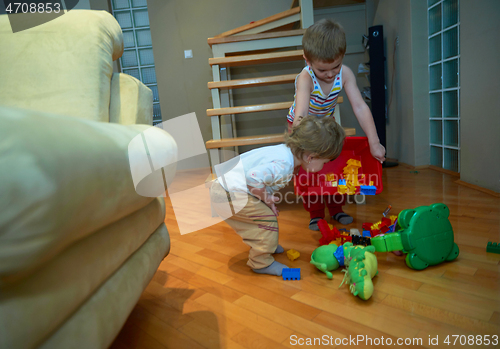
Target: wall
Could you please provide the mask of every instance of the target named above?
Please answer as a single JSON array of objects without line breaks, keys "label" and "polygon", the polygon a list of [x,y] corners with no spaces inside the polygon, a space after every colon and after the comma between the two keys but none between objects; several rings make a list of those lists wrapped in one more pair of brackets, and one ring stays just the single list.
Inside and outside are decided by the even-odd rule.
[{"label": "wall", "polygon": [[[427,68],[426,15],[426,2],[417,0],[406,1],[390,0],[367,0],[367,17],[370,25],[383,25],[384,29],[386,60],[386,80],[387,90],[388,116],[386,128],[387,132],[387,156],[408,164],[416,166],[429,164],[429,128],[428,116],[429,105]],[[394,42],[397,36],[399,43]]]},{"label": "wall", "polygon": [[500,68],[498,62],[500,54],[500,48],[498,34],[500,30],[500,2],[496,0],[460,0],[460,80],[461,90],[460,95],[461,131],[461,180],[473,184],[495,191],[500,193],[500,104],[498,96],[500,89]]},{"label": "wall", "polygon": [[[346,39],[347,49],[343,64],[351,68],[356,78],[358,87],[360,91],[369,84],[366,74],[358,74],[358,65],[369,61],[368,57],[362,44],[362,37],[368,33],[368,27],[366,22],[365,5],[360,5],[333,7],[329,8],[317,9],[314,12],[314,20],[316,22],[324,18],[328,18],[338,22],[342,25],[346,33]],[[366,136],[361,128],[354,114],[344,89],[340,94],[345,101],[337,107],[340,108],[341,122],[344,127],[356,128],[356,136]]]}]

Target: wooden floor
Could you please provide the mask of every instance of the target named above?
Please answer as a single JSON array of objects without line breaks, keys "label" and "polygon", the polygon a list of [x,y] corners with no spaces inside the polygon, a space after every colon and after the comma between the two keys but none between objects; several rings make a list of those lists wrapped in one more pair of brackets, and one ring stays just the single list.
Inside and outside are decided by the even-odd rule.
[{"label": "wooden floor", "polygon": [[[254,274],[245,264],[249,249],[225,222],[182,236],[168,199],[166,223],[171,237],[171,252],[164,260],[113,344],[111,348],[294,348],[316,340],[316,345],[303,346],[308,348],[345,347],[349,345],[335,345],[335,340],[361,348],[381,347],[391,340],[394,347],[398,338],[418,344],[397,347],[452,348],[456,347],[495,347],[493,335],[500,335],[500,254],[486,253],[487,241],[500,242],[500,199],[454,183],[458,178],[429,169],[415,171],[404,165],[384,170],[384,192],[377,196],[367,198],[367,205],[346,204],[345,211],[356,219],[347,228],[361,228],[362,222],[377,222],[387,205],[392,204],[392,215],[404,209],[441,202],[447,204],[451,212],[450,218],[460,250],[457,260],[419,271],[410,270],[405,264],[404,259],[391,253],[377,253],[379,273],[374,279],[374,296],[367,302],[354,297],[345,285],[339,288],[343,275],[339,270],[334,273],[334,279],[330,280],[309,263],[311,254],[319,245],[320,233],[308,230],[309,217],[300,203],[279,206],[280,243],[287,250],[293,248],[301,253],[299,260],[290,263],[285,254],[277,255],[277,260],[291,267],[301,268],[301,281],[283,281],[281,277]],[[206,175],[183,175],[183,184],[187,188],[204,182]],[[357,342],[349,341],[359,335],[366,340]],[[432,345],[428,341],[437,337],[439,345]],[[489,335],[490,345],[484,346],[485,335]],[[444,343],[448,335],[450,346]],[[195,204],[192,215],[196,215]]]}]

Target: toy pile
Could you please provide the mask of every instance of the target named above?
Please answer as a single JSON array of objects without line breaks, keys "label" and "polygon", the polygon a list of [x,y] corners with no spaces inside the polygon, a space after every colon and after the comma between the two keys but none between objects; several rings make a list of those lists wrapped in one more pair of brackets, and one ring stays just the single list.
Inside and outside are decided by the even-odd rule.
[{"label": "toy pile", "polygon": [[401,211],[398,216],[385,217],[390,210],[390,206],[385,210],[383,219],[375,224],[369,223],[363,223],[363,237],[357,229],[351,229],[349,234],[345,229],[338,229],[329,224],[324,220],[320,220],[318,224],[322,237],[319,241],[321,246],[313,252],[310,263],[326,274],[329,279],[333,278],[331,271],[335,270],[344,265],[346,274],[344,279],[350,285],[350,289],[353,294],[365,300],[369,299],[373,293],[373,284],[371,280],[377,273],[377,259],[373,252],[380,252],[401,251],[406,254],[405,260],[408,267],[417,270],[421,270],[433,265],[456,259],[460,251],[454,240],[453,230],[449,218],[449,209],[446,205],[439,203]]}]

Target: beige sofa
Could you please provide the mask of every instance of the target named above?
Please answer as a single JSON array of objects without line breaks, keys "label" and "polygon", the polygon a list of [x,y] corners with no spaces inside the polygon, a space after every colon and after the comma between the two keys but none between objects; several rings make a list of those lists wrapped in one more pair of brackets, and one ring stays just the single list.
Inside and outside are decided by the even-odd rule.
[{"label": "beige sofa", "polygon": [[[54,20],[34,28],[13,34],[6,14],[0,17],[0,348],[105,348],[110,345],[170,248],[169,236],[164,222],[165,210],[163,198],[138,195],[136,189],[143,178],[133,178],[134,157],[138,156],[129,145],[133,139],[143,138],[146,131],[159,139],[163,147],[154,151],[169,168],[168,176],[173,176],[177,154],[176,143],[169,134],[152,125],[152,91],[133,77],[113,72],[113,62],[123,54],[122,32],[116,20],[107,12],[74,10]],[[145,168],[141,174],[156,173],[162,169]]]}]

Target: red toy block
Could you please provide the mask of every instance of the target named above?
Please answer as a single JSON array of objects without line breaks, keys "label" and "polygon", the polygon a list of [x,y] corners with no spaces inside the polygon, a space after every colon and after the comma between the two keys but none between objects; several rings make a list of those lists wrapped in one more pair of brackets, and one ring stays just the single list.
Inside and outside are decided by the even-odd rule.
[{"label": "red toy block", "polygon": [[391,219],[387,218],[383,217],[385,218],[382,218],[381,222],[381,226],[387,226],[387,227],[391,225],[392,225],[392,223]]},{"label": "red toy block", "polygon": [[371,226],[374,224],[371,223],[363,223],[362,226],[362,230],[369,230],[367,231],[371,230]]},{"label": "red toy block", "polygon": [[[322,237],[319,241],[320,245],[326,245],[335,240],[338,238],[342,238],[342,236],[339,230],[335,227],[331,230],[326,220],[322,219],[318,222],[318,226],[322,235]],[[349,242],[350,240],[345,239]]]},{"label": "red toy block", "polygon": [[380,233],[383,234],[384,234],[390,230],[388,226],[382,226],[380,230]]}]

